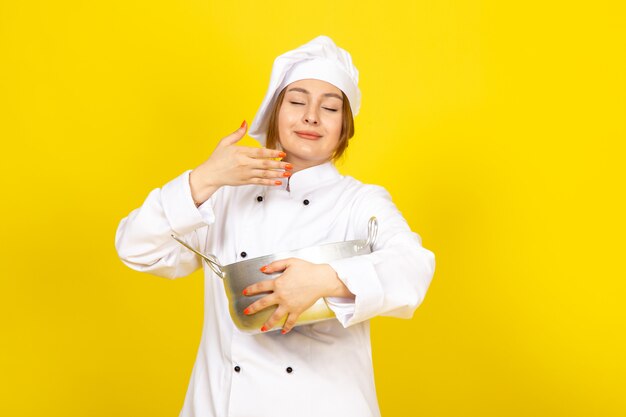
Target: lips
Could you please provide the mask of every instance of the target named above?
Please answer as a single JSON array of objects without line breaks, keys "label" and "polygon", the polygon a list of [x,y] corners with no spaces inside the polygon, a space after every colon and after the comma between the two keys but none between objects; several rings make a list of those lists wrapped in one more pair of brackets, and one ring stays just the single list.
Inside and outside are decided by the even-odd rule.
[{"label": "lips", "polygon": [[309,131],[296,131],[295,133],[300,137],[313,140],[318,139],[322,136],[321,135],[315,132]]}]

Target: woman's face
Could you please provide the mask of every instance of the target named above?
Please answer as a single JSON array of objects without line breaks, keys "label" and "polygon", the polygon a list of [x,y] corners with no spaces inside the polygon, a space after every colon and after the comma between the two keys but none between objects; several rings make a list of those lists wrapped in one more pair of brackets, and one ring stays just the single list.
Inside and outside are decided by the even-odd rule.
[{"label": "woman's face", "polygon": [[295,81],[287,86],[283,101],[278,114],[278,131],[280,144],[288,156],[284,159],[293,164],[295,169],[302,169],[321,164],[330,160],[338,144],[342,128],[343,114],[342,106],[343,100],[341,90],[328,82],[312,79]]}]

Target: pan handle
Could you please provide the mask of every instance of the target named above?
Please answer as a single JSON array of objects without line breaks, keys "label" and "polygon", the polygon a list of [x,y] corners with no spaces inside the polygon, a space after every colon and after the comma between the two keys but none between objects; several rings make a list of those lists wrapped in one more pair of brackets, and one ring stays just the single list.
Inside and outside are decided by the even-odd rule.
[{"label": "pan handle", "polygon": [[368,224],[368,236],[366,241],[364,245],[357,247],[357,251],[365,247],[374,245],[375,242],[377,238],[378,226],[377,217],[373,216],[369,219]]},{"label": "pan handle", "polygon": [[222,267],[217,259],[214,255],[209,254],[207,255],[203,254],[192,247],[184,241],[176,236],[172,234],[171,237],[185,247],[199,256],[206,261],[211,270],[221,278],[224,279],[225,277],[225,273]]},{"label": "pan handle", "polygon": [[374,215],[369,219],[368,226],[368,237],[366,242],[366,246],[368,245],[372,246],[376,242],[378,230],[378,224],[377,219]]}]

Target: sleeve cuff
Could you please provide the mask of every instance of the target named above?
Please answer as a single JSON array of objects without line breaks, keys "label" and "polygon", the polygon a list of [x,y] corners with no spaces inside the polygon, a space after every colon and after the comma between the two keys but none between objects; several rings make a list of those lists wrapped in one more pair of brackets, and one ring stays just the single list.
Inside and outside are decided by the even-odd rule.
[{"label": "sleeve cuff", "polygon": [[373,316],[382,308],[384,299],[383,288],[378,280],[376,272],[373,265],[361,256],[358,256],[329,262],[329,265],[336,271],[339,278],[355,296],[354,300],[342,298],[332,297],[325,298],[329,307],[336,315],[341,324],[345,327],[355,324],[368,319]]},{"label": "sleeve cuff", "polygon": [[180,235],[184,235],[214,222],[215,218],[211,204],[209,203],[210,199],[197,208],[193,200],[189,183],[189,175],[192,170],[187,170],[182,174],[169,182],[162,187],[162,203],[164,211],[173,231]]}]

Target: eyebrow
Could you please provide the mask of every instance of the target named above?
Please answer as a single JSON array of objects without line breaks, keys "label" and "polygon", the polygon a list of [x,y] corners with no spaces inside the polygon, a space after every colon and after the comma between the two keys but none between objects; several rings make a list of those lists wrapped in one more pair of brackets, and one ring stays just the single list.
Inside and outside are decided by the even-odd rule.
[{"label": "eyebrow", "polygon": [[[301,92],[306,94],[310,94],[310,92],[305,89],[297,87],[293,87],[288,90],[288,92],[292,91]],[[339,95],[335,93],[326,93],[322,95],[325,97],[332,97],[337,98],[343,101],[343,98]]]}]

